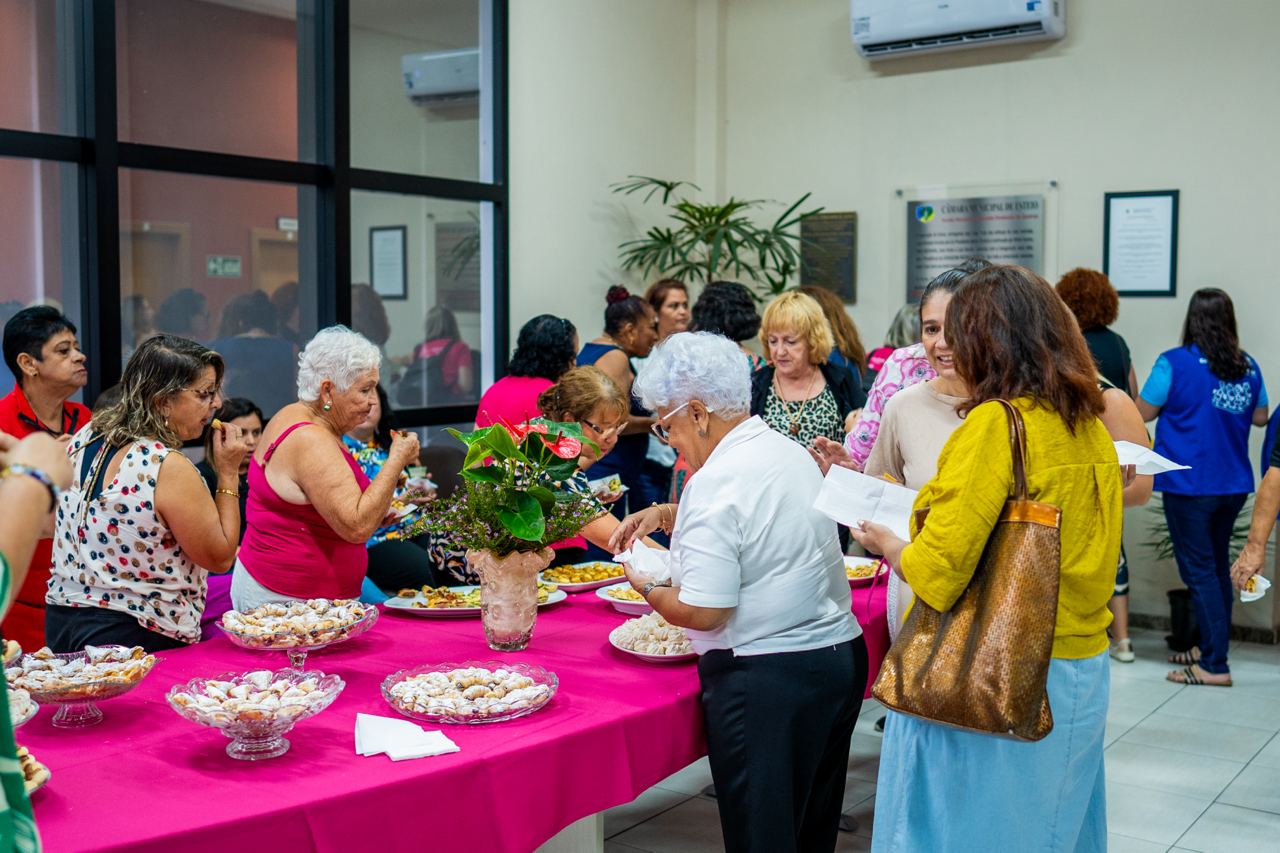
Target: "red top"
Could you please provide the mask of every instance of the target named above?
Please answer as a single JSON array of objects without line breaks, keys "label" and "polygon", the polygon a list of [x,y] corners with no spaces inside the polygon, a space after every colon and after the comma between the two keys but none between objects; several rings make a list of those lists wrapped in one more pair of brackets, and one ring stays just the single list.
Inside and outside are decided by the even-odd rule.
[{"label": "red top", "polygon": [[[367,567],[366,543],[350,543],[341,538],[311,504],[296,504],[285,501],[270,486],[264,468],[279,445],[295,430],[312,423],[300,422],[289,427],[265,450],[263,464],[251,459],[248,473],[249,491],[246,507],[247,525],[239,553],[239,560],[258,583],[270,590],[294,598],[358,598]],[[353,457],[344,451],[342,455],[363,493],[370,481]]]},{"label": "red top", "polygon": [[[44,613],[46,588],[51,575],[52,555],[52,539],[42,539],[37,542],[27,574],[10,611],[0,628],[2,636],[16,641],[25,648],[34,649],[44,645]],[[0,400],[0,430],[18,438],[42,431],[54,436],[73,434],[89,422],[91,415],[89,408],[79,403],[68,401],[63,404],[62,422],[57,428],[46,425],[37,417],[20,386],[15,384],[13,391]]]},{"label": "red top", "polygon": [[442,376],[449,389],[455,393],[461,394],[471,390],[459,387],[459,375],[462,368],[472,364],[470,349],[462,340],[438,338],[419,345],[415,351],[415,359],[427,359],[443,353]]},{"label": "red top", "polygon": [[520,424],[543,415],[537,404],[538,396],[545,390],[553,386],[554,382],[542,377],[527,377],[507,376],[494,383],[482,396],[478,404],[476,419],[476,428],[483,428],[504,421],[510,424]]}]

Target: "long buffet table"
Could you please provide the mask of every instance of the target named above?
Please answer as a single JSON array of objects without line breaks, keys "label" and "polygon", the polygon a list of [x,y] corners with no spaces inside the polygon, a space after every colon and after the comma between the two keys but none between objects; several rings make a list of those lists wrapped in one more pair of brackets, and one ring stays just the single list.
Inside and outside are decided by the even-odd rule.
[{"label": "long buffet table", "polygon": [[[306,668],[340,674],[347,686],[332,706],[286,734],[293,747],[281,758],[257,762],[234,761],[225,754],[226,739],[220,732],[190,723],[173,712],[162,697],[171,686],[194,677],[287,666],[286,654],[241,650],[221,636],[187,649],[165,652],[149,676],[129,694],[100,703],[105,721],[84,730],[59,730],[49,725],[55,709],[47,707],[15,734],[52,772],[50,784],[32,796],[36,820],[47,851],[228,851],[238,847],[286,851],[415,850],[485,850],[527,853],[573,822],[628,801],[706,753],[694,663],[656,664],[641,662],[608,646],[607,633],[627,618],[588,592],[541,610],[529,649],[504,655],[487,649],[478,619],[434,619],[383,611],[376,625],[361,638],[310,655]],[[525,718],[489,725],[440,727],[462,748],[458,753],[401,762],[355,755],[353,735],[356,713],[398,716],[381,698],[380,683],[392,671],[424,663],[506,659],[539,664],[559,675],[559,691],[547,707]],[[853,608],[865,630],[874,668],[886,647],[883,584],[879,590],[854,589]]]}]

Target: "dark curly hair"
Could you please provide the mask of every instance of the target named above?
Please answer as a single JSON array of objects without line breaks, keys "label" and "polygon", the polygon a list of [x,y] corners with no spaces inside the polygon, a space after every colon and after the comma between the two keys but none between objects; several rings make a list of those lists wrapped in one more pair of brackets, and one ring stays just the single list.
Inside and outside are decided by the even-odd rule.
[{"label": "dark curly hair", "polygon": [[577,330],[569,320],[548,314],[543,314],[535,317],[525,323],[519,331],[516,348],[507,370],[508,375],[524,377],[540,377],[555,382],[575,363]]},{"label": "dark curly hair", "polygon": [[1202,288],[1193,294],[1189,303],[1182,334],[1182,343],[1185,348],[1195,344],[1208,361],[1212,373],[1219,379],[1230,382],[1239,381],[1250,371],[1249,360],[1239,346],[1237,323],[1231,298],[1225,291],[1217,288]]},{"label": "dark curly hair", "polygon": [[739,343],[755,337],[759,330],[761,320],[755,300],[749,290],[742,284],[732,281],[715,281],[706,286],[693,306],[691,331],[709,332],[721,335]]},{"label": "dark curly hair", "polygon": [[605,333],[612,336],[618,334],[623,328],[640,323],[652,314],[653,309],[642,299],[632,294],[623,285],[614,285],[607,291],[604,329]]},{"label": "dark curly hair", "polygon": [[1056,285],[1056,290],[1076,318],[1083,331],[1110,326],[1118,316],[1119,296],[1108,277],[1100,271],[1084,268],[1075,268],[1063,275]]}]

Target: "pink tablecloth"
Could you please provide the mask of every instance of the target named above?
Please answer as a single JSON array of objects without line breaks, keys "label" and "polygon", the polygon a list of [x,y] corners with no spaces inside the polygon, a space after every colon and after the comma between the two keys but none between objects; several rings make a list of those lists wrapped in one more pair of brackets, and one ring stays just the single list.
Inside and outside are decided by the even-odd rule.
[{"label": "pink tablecloth", "polygon": [[165,653],[148,678],[131,693],[101,704],[106,719],[93,729],[54,730],[49,707],[18,731],[18,739],[52,770],[51,782],[33,797],[36,820],[47,851],[218,851],[484,850],[528,852],[575,820],[629,801],[660,780],[706,754],[694,663],[655,665],[637,661],[609,647],[606,634],[626,618],[588,592],[541,612],[529,650],[505,658],[541,664],[559,675],[560,691],[546,709],[516,721],[475,727],[443,727],[461,748],[460,753],[394,763],[384,756],[361,758],[354,755],[353,732],[356,712],[396,716],[380,695],[379,684],[388,673],[415,664],[504,657],[487,648],[477,619],[441,620],[385,613],[366,636],[311,656],[308,667],[341,675],[348,685],[333,706],[287,734],[293,748],[284,756],[256,764],[227,757],[222,733],[187,722],[170,710],[162,695],[173,685],[193,677],[287,665],[285,654],[243,651],[221,637],[192,648]]},{"label": "pink tablecloth", "polygon": [[853,613],[862,629],[868,653],[869,666],[867,683],[864,698],[869,698],[881,665],[890,645],[886,613],[887,603],[887,580],[881,576],[874,585],[855,586],[851,588]]}]

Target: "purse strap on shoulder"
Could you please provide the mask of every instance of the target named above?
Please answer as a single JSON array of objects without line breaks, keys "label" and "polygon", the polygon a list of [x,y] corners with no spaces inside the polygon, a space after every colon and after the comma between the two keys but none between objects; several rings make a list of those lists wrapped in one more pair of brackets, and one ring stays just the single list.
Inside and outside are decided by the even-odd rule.
[{"label": "purse strap on shoulder", "polygon": [[1001,399],[997,400],[1005,409],[1009,423],[1009,432],[1012,457],[1012,469],[1014,481],[1014,492],[1013,499],[1018,500],[1028,500],[1028,491],[1026,477],[1026,442],[1025,425],[1020,412],[1009,401]]}]

